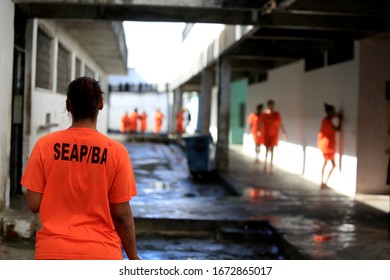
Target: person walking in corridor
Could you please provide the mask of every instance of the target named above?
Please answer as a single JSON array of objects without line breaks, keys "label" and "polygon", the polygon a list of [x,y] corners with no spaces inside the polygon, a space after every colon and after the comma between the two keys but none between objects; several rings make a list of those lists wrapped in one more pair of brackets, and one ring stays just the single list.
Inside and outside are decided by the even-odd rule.
[{"label": "person walking in corridor", "polygon": [[250,131],[253,137],[255,145],[255,161],[259,163],[259,160],[260,148],[264,141],[264,137],[263,112],[263,104],[259,104],[256,108],[256,111],[251,113],[248,117],[247,120],[248,126],[248,131]]},{"label": "person walking in corridor", "polygon": [[154,116],[155,123],[154,132],[157,137],[159,137],[162,126],[164,116],[160,110],[161,109],[157,109]]},{"label": "person walking in corridor", "polygon": [[[266,147],[265,163],[264,168],[264,173],[269,171],[273,174],[273,165],[274,151],[274,147],[278,145],[279,137],[279,132],[281,129],[285,139],[287,139],[287,134],[283,126],[281,114],[275,110],[275,101],[270,99],[267,103],[267,110],[263,113],[264,133],[264,144]],[[267,162],[269,153],[270,157],[269,170],[267,167]]]},{"label": "person walking in corridor", "polygon": [[[340,131],[342,122],[342,113],[337,114],[334,106],[325,103],[324,105],[326,116],[323,120],[317,138],[317,145],[323,154],[324,160],[321,173],[321,184],[320,188],[324,189],[328,188],[328,182],[331,175],[336,166],[335,162],[336,140],[336,131]],[[327,175],[325,177],[325,170],[328,162],[331,162],[332,166]],[[336,125],[331,121],[335,118],[338,118],[338,124]]]},{"label": "person walking in corridor", "polygon": [[48,134],[40,138],[35,145],[30,156],[21,181],[22,185],[27,188],[27,203],[30,210],[34,213],[39,213],[42,227],[37,233],[35,259],[123,259],[122,251],[123,247],[129,259],[139,259],[136,247],[135,227],[129,201],[137,193],[135,180],[127,149],[121,144],[96,131],[98,112],[103,109],[103,93],[98,82],[88,77],[80,77],[70,83],[67,90],[66,109],[71,115],[72,119],[71,126],[67,129]]}]

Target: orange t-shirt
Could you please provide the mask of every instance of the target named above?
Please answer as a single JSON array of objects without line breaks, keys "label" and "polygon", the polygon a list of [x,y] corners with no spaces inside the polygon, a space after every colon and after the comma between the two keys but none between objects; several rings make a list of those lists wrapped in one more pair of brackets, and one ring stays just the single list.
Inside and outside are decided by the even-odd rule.
[{"label": "orange t-shirt", "polygon": [[264,131],[264,127],[262,124],[262,115],[259,115],[255,113],[252,113],[248,116],[247,123],[251,125],[251,134],[252,134],[256,145],[259,145],[263,143],[264,141],[264,136],[263,138]]},{"label": "orange t-shirt", "polygon": [[179,133],[183,133],[185,131],[183,123],[184,117],[184,112],[182,111],[180,111],[177,116],[176,120],[177,132]]},{"label": "orange t-shirt", "polygon": [[320,130],[318,134],[317,144],[319,149],[321,150],[323,154],[326,159],[334,159],[336,142],[336,131],[333,124],[331,120],[326,117],[322,120],[322,124]]},{"label": "orange t-shirt", "polygon": [[264,124],[264,145],[268,147],[278,146],[277,145],[279,140],[279,133],[280,127],[282,123],[282,119],[280,113],[278,112],[267,112],[262,114],[264,115],[262,116]]},{"label": "orange t-shirt", "polygon": [[155,133],[159,133],[161,129],[162,125],[163,118],[163,114],[160,112],[156,112],[155,115],[155,130],[154,128]]},{"label": "orange t-shirt", "polygon": [[141,120],[141,131],[144,132],[146,131],[147,127],[147,115],[148,114],[145,113],[141,114],[140,118]]},{"label": "orange t-shirt", "polygon": [[130,123],[130,130],[133,131],[137,131],[138,125],[139,114],[135,112],[133,112],[129,115]]},{"label": "orange t-shirt", "polygon": [[125,115],[122,116],[121,119],[120,132],[124,133],[125,132],[129,132],[130,130],[130,120],[129,116],[125,114]]},{"label": "orange t-shirt", "polygon": [[110,212],[110,203],[121,203],[129,201],[131,197],[136,195],[136,185],[128,152],[123,145],[107,137],[95,130],[86,128],[69,128],[69,129],[51,133],[39,139],[35,145],[29,159],[21,181],[22,185],[34,192],[43,194],[39,212],[42,228],[37,232],[36,243],[36,259],[123,259],[120,239],[115,229]]}]

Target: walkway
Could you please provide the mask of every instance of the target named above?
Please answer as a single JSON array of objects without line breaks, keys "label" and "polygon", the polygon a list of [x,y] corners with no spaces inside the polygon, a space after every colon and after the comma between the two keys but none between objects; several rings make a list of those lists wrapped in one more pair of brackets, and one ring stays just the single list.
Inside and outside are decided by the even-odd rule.
[{"label": "walkway", "polygon": [[[230,151],[230,169],[226,176],[238,191],[242,193],[253,193],[253,201],[247,206],[256,218],[270,220],[275,227],[283,232],[286,239],[310,259],[390,259],[390,228],[386,212],[376,209],[381,208],[388,211],[389,197],[370,195],[359,196],[359,200],[338,193],[332,190],[320,190],[318,185],[306,180],[301,176],[288,173],[278,169],[272,174],[264,174],[260,165],[254,162],[252,158],[244,155],[236,149]],[[374,207],[366,205],[371,203]]]}]

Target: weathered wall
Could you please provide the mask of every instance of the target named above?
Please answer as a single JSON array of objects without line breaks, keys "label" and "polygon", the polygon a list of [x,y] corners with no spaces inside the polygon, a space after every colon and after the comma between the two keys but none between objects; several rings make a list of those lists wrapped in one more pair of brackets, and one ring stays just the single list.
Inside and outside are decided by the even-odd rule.
[{"label": "weathered wall", "polygon": [[1,89],[0,94],[1,98],[0,107],[0,212],[8,203],[8,194],[10,186],[9,177],[10,151],[10,147],[11,123],[12,119],[11,115],[12,99],[12,81],[13,61],[14,27],[14,6],[13,2],[9,0],[0,1],[0,81]]},{"label": "weathered wall", "polygon": [[357,191],[360,193],[373,193],[388,194],[389,190],[386,184],[388,157],[385,153],[390,144],[389,139],[387,117],[387,107],[385,95],[386,91],[386,82],[390,81],[390,55],[389,57],[390,44],[389,40],[381,40],[377,41],[362,41],[360,45],[359,99],[358,138],[358,176]]}]

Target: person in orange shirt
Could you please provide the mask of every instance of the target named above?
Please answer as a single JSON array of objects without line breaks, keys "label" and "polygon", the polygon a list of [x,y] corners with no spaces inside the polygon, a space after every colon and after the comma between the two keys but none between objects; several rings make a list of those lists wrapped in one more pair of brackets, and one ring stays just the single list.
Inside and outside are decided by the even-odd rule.
[{"label": "person in orange shirt", "polygon": [[122,116],[121,118],[120,131],[122,133],[129,133],[130,131],[130,120],[127,110]]},{"label": "person in orange shirt", "polygon": [[[336,140],[336,131],[340,131],[342,122],[342,117],[341,113],[337,114],[334,105],[324,104],[326,115],[327,116],[323,119],[320,130],[317,137],[317,145],[323,154],[324,160],[321,176],[321,189],[325,189],[329,187],[327,185],[330,177],[336,165],[335,162]],[[325,180],[325,169],[329,160],[331,162],[332,166],[327,175]],[[336,116],[338,119],[338,125],[336,126],[332,121]]]},{"label": "person in orange shirt", "polygon": [[263,119],[264,129],[264,144],[266,147],[266,151],[264,171],[267,172],[267,162],[268,154],[270,154],[270,172],[273,173],[273,165],[274,147],[278,145],[279,137],[279,131],[282,130],[285,139],[287,139],[287,134],[285,130],[283,125],[282,120],[280,113],[275,110],[275,101],[270,99],[267,103],[267,110],[262,114]]},{"label": "person in orange shirt", "polygon": [[144,137],[147,127],[147,115],[145,111],[142,111],[144,112],[140,115],[141,125],[141,132]]},{"label": "person in orange shirt", "polygon": [[183,133],[185,132],[184,123],[184,114],[186,110],[187,109],[182,108],[178,113],[176,117],[176,129],[179,136]]},{"label": "person in orange shirt", "polygon": [[160,110],[161,109],[157,109],[155,113],[154,120],[155,118],[155,123],[154,132],[156,136],[159,136],[161,129],[164,116]]},{"label": "person in orange shirt", "polygon": [[138,128],[138,120],[140,119],[140,115],[138,114],[138,110],[136,107],[133,112],[129,115],[130,123],[130,134],[136,135]]},{"label": "person in orange shirt", "polygon": [[264,130],[263,120],[262,118],[263,106],[262,104],[258,104],[256,108],[256,112],[253,112],[248,116],[247,121],[249,128],[248,126],[248,131],[250,131],[253,137],[255,145],[255,151],[256,157],[255,161],[258,162],[259,160],[260,148],[264,141],[264,136],[263,138]]},{"label": "person in orange shirt", "polygon": [[103,109],[103,93],[98,82],[89,77],[81,77],[74,80],[69,84],[67,92],[66,108],[72,116],[71,126],[67,129],[48,134],[40,138],[35,145],[30,156],[20,183],[27,188],[27,203],[30,210],[34,213],[39,213],[42,226],[36,236],[35,259],[123,259],[122,246],[129,259],[140,259],[137,252],[134,221],[129,202],[131,198],[137,194],[136,185],[132,168],[127,149],[121,144],[96,131],[98,111]]}]

